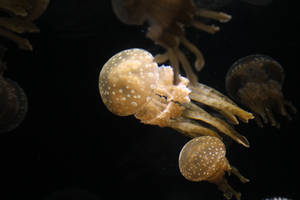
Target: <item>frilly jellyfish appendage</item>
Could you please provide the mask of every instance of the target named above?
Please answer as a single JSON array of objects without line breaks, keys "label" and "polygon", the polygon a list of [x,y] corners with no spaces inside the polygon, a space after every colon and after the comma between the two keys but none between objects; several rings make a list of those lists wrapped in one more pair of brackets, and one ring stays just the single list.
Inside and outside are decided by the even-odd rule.
[{"label": "frilly jellyfish appendage", "polygon": [[275,118],[273,112],[278,113],[290,119],[291,117],[285,108],[289,108],[295,114],[296,109],[291,102],[285,99],[282,92],[282,85],[284,81],[284,70],[280,64],[269,56],[261,55],[250,55],[235,62],[229,70],[226,77],[226,88],[228,93],[231,97],[251,110],[255,114],[255,118],[259,126],[263,128],[263,124],[260,119],[261,118],[265,124],[269,123],[273,126],[279,127],[280,125]]}]

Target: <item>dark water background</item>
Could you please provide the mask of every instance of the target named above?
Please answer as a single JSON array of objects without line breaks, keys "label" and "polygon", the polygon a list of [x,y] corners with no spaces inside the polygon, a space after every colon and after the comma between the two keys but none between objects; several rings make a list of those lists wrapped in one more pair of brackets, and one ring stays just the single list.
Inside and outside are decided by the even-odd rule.
[{"label": "dark water background", "polygon": [[[29,101],[29,110],[25,120],[18,129],[0,136],[0,199],[43,199],[52,196],[54,200],[71,192],[75,197],[70,199],[129,199],[200,200],[213,200],[224,199],[221,192],[217,190],[215,185],[203,182],[195,183],[185,180],[180,174],[177,163],[180,150],[189,139],[170,128],[161,128],[142,124],[132,117],[118,117],[109,112],[102,103],[98,90],[98,76],[102,66],[112,55],[124,49],[136,47],[147,49],[153,53],[163,52],[161,48],[145,37],[146,26],[141,27],[124,25],[114,15],[109,1],[85,0],[68,0],[58,1],[52,0],[48,10],[37,22],[42,33],[27,35],[34,47],[33,53],[22,51],[11,45],[5,60],[8,64],[6,76],[18,82],[26,91]],[[199,75],[199,81],[224,92],[224,76],[231,64],[237,59],[250,54],[259,53],[269,55],[281,63],[286,72],[286,79],[283,89],[286,98],[290,100],[300,109],[299,80],[299,33],[297,29],[300,22],[297,8],[292,1],[282,0],[275,0],[271,5],[258,7],[237,1],[226,4],[220,9],[234,16],[228,24],[221,24],[221,31],[213,36],[191,28],[186,31],[186,36],[202,50],[206,59],[206,65]],[[254,121],[237,127],[238,131],[247,137],[251,145],[249,149],[235,143],[230,144],[227,155],[229,162],[240,169],[241,173],[250,179],[250,183],[242,184],[233,176],[228,180],[235,189],[242,192],[244,200],[255,200],[273,196],[284,196],[295,199],[299,199],[299,112],[291,122],[281,118],[281,129],[270,127],[258,128]],[[94,194],[89,197],[81,197],[89,194]]]}]

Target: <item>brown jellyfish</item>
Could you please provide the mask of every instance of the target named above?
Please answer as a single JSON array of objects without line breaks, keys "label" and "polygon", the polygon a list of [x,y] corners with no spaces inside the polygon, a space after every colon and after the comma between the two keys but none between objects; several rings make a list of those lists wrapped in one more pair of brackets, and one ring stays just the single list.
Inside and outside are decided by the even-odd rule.
[{"label": "brown jellyfish", "polygon": [[200,50],[193,44],[184,37],[184,26],[192,26],[205,32],[213,34],[219,31],[219,27],[214,25],[207,25],[196,18],[205,18],[215,20],[223,23],[228,22],[231,18],[231,16],[222,12],[218,12],[202,8],[198,8],[195,4],[193,0],[149,0],[145,1],[141,0],[112,0],[113,9],[118,18],[124,23],[127,24],[141,25],[145,22],[149,22],[149,27],[147,33],[147,37],[166,49],[166,53],[159,55],[155,57],[156,62],[163,63],[169,60],[174,72],[175,82],[178,82],[179,66],[181,65],[185,72],[188,79],[193,83],[197,83],[197,78],[188,60],[179,48],[180,44],[181,44],[195,55],[196,59],[195,64],[195,70],[200,71],[204,65],[204,59]]},{"label": "brown jellyfish", "polygon": [[289,119],[291,118],[286,109],[287,106],[294,114],[296,109],[291,102],[285,99],[282,92],[282,85],[284,81],[284,70],[280,64],[269,56],[261,55],[250,55],[236,61],[229,70],[226,77],[226,90],[231,97],[248,108],[254,113],[257,124],[261,127],[263,127],[262,119],[265,124],[269,123],[273,126],[279,127],[279,123],[275,119],[273,112],[276,112]]},{"label": "brown jellyfish", "polygon": [[182,149],[179,156],[179,168],[181,173],[187,180],[197,182],[203,181],[207,181],[216,184],[221,191],[223,192],[226,199],[231,199],[233,194],[237,200],[240,200],[241,193],[235,191],[228,183],[224,176],[225,172],[232,173],[238,177],[243,184],[250,181],[241,175],[237,169],[231,166],[225,156],[226,150],[224,143],[216,137],[206,136],[201,136],[193,139],[186,143]]},{"label": "brown jellyfish", "polygon": [[39,28],[34,24],[33,25],[33,20],[37,19],[45,10],[49,4],[49,0],[0,0],[0,9],[7,13],[3,13],[0,11],[1,16],[0,19],[0,36],[8,39],[13,41],[17,44],[19,48],[26,50],[32,50],[32,46],[28,40],[21,37],[17,34],[36,32],[39,32]]},{"label": "brown jellyfish", "polygon": [[99,77],[99,88],[102,100],[107,108],[113,113],[120,116],[124,116],[133,115],[143,123],[165,127],[170,127],[175,129],[192,137],[203,135],[207,135],[220,137],[217,132],[224,133],[239,143],[248,147],[249,144],[246,138],[235,131],[227,122],[220,118],[216,118],[200,106],[205,105],[221,113],[231,122],[237,124],[238,122],[236,116],[245,122],[252,118],[252,114],[245,111],[237,106],[228,98],[212,88],[199,83],[190,85],[189,80],[179,75],[179,81],[177,85],[172,84],[174,76],[173,69],[169,66],[158,66],[153,57],[150,53],[142,49],[131,49],[122,51],[115,55],[106,62],[101,71]]}]

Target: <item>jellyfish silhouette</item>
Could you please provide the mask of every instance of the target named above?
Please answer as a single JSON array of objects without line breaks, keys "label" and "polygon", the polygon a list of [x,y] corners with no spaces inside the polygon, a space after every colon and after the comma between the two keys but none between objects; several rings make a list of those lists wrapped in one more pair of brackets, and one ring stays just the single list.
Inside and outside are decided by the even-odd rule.
[{"label": "jellyfish silhouette", "polygon": [[285,76],[283,67],[271,57],[263,55],[250,55],[236,61],[229,70],[226,76],[226,90],[231,97],[248,108],[254,113],[257,124],[261,127],[263,127],[262,119],[265,124],[269,123],[273,126],[279,127],[280,125],[275,119],[273,112],[276,112],[289,119],[292,119],[286,108],[288,108],[292,113],[296,113],[296,109],[291,102],[286,100],[282,92],[282,87]]}]

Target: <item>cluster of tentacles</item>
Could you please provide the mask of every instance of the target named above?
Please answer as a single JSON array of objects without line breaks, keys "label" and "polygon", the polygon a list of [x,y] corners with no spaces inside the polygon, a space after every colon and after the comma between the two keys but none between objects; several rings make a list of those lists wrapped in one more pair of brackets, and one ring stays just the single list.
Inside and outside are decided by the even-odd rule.
[{"label": "cluster of tentacles", "polygon": [[18,35],[19,34],[26,33],[39,32],[39,28],[32,22],[40,17],[42,13],[46,10],[50,0],[0,0],[0,36],[8,39],[16,43],[19,48],[26,50],[32,50],[32,46],[28,40]]}]

